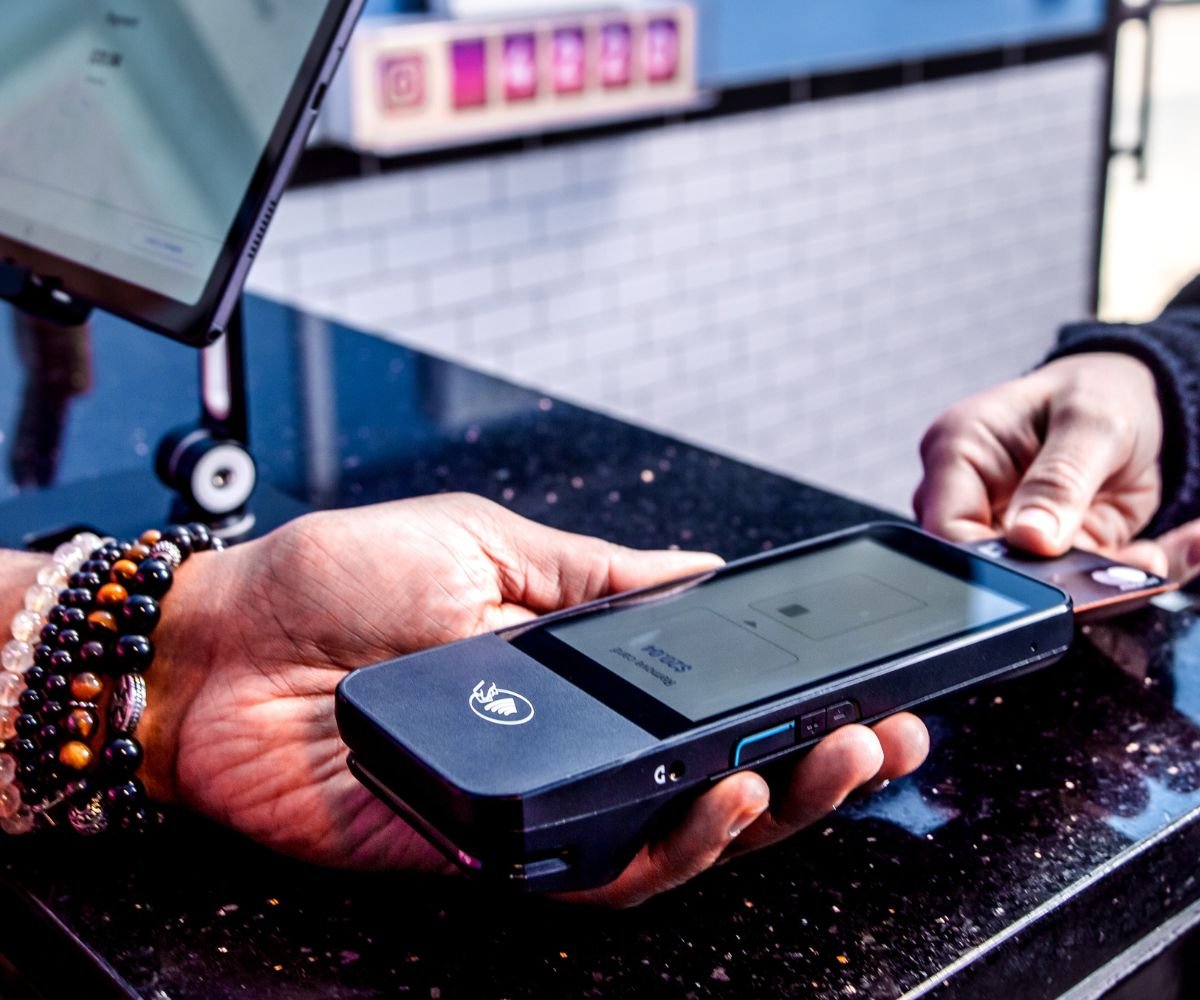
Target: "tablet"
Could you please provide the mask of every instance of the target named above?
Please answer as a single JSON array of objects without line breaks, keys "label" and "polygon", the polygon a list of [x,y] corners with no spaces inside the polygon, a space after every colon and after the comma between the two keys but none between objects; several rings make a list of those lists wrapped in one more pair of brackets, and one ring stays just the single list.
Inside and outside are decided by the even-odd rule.
[{"label": "tablet", "polygon": [[32,287],[55,300],[93,305],[186,343],[203,346],[223,332],[364,0],[118,0],[112,3],[80,3],[75,0],[0,0],[0,210],[0,289],[10,297]]}]

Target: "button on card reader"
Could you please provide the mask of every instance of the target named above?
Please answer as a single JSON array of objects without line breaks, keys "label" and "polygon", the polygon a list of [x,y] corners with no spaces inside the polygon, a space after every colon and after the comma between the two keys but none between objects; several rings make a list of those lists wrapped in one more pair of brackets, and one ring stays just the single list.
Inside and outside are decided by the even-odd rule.
[{"label": "button on card reader", "polygon": [[803,715],[800,720],[799,733],[799,739],[806,740],[820,735],[826,731],[826,709],[822,709]]},{"label": "button on card reader", "polygon": [[844,701],[829,707],[827,711],[827,722],[829,729],[846,723],[856,721],[859,716],[857,707],[852,701]]},{"label": "button on card reader", "polygon": [[805,742],[824,734],[827,730],[859,719],[858,705],[851,701],[843,701],[828,707],[806,713],[797,720],[785,722],[742,738],[734,745],[732,753],[732,767],[738,767],[784,750],[798,742]]}]

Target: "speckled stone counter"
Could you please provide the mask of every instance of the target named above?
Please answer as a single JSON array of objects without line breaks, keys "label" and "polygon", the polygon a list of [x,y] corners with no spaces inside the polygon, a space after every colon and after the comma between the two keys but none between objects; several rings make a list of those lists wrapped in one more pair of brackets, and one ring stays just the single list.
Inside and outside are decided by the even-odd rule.
[{"label": "speckled stone counter", "polygon": [[[1183,927],[1200,895],[1200,628],[1187,600],[1180,611],[1152,608],[1088,630],[1066,661],[1040,674],[947,701],[924,713],[934,738],[930,760],[918,774],[843,810],[781,847],[737,861],[633,912],[607,913],[491,896],[460,880],[348,874],[293,864],[192,817],[177,816],[166,835],[148,844],[5,843],[0,891],[0,951],[35,986],[49,971],[70,975],[72,996],[533,998],[538,997],[893,997],[904,995],[1028,998],[1058,995],[1173,918]],[[730,558],[879,516],[859,504],[276,306],[251,301],[248,315],[253,441],[266,479],[315,505],[343,505],[450,489],[479,492],[539,520],[641,546],[679,545],[713,549]],[[105,319],[91,338],[92,391],[71,403],[59,476],[71,480],[144,464],[159,432],[192,417],[194,357],[187,351]],[[5,316],[0,321],[0,445],[7,468],[22,385]],[[130,508],[159,500],[129,496]]]}]

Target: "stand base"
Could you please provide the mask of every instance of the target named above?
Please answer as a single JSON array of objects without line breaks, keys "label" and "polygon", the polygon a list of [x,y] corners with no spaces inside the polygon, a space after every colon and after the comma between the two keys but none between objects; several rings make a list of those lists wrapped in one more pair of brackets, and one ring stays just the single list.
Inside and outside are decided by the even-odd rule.
[{"label": "stand base", "polygon": [[[86,529],[119,537],[134,537],[149,527],[170,522],[177,495],[163,486],[152,471],[131,470],[25,493],[0,503],[0,548],[45,548],[77,531]],[[261,536],[313,508],[260,481],[251,500],[253,525],[237,539]]]}]

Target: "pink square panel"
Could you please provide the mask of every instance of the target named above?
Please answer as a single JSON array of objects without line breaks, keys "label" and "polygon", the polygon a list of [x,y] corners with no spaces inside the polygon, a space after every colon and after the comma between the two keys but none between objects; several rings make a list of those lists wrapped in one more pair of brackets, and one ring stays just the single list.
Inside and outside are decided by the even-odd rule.
[{"label": "pink square panel", "polygon": [[451,46],[452,90],[454,108],[461,109],[483,106],[487,103],[487,83],[488,79],[487,46],[485,39],[466,39],[453,42]]},{"label": "pink square panel", "polygon": [[552,72],[554,91],[559,94],[570,94],[582,92],[585,88],[587,68],[586,37],[583,27],[564,27],[555,30],[553,36],[552,59]]},{"label": "pink square panel", "polygon": [[673,18],[656,18],[649,21],[646,27],[644,36],[646,77],[653,83],[664,83],[675,79],[679,73],[680,63],[680,36],[678,22]]},{"label": "pink square panel", "polygon": [[520,101],[533,99],[537,95],[538,87],[537,38],[533,33],[520,33],[505,37],[503,48],[503,69],[505,96],[508,101]]},{"label": "pink square panel", "polygon": [[633,49],[633,27],[627,22],[610,22],[602,27],[600,37],[600,76],[602,85],[606,88],[619,88],[628,86],[632,79]]}]

